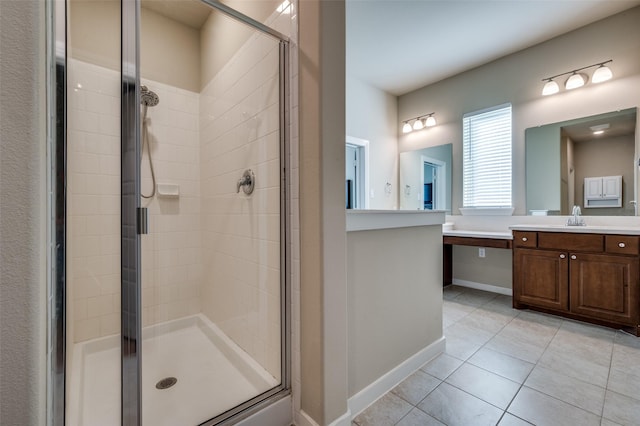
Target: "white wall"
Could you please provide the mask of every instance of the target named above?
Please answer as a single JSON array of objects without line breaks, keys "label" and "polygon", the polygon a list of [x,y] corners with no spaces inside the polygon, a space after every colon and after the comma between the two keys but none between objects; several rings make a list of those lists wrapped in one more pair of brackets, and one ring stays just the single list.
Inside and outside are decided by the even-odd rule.
[{"label": "white wall", "polygon": [[[464,113],[507,102],[513,103],[513,200],[516,214],[525,214],[524,149],[524,130],[530,127],[632,107],[640,105],[640,25],[640,6],[469,71],[399,97],[398,105],[399,118],[416,116],[427,111],[435,111],[439,125],[426,132],[415,132],[399,137],[399,152],[450,142],[453,142],[453,215],[462,204],[462,129],[461,120]],[[576,90],[545,97],[541,96],[542,78],[612,58],[613,80],[599,85],[589,85]]]},{"label": "white wall", "polygon": [[[369,209],[398,209],[398,166],[397,131],[398,127],[397,98],[347,74],[346,95],[346,132],[348,136],[364,139],[370,141],[369,150],[370,167],[369,174],[370,178]],[[387,188],[387,183],[391,183],[390,192]],[[374,196],[370,197],[372,191]]]},{"label": "white wall", "polygon": [[47,331],[46,324],[47,306],[46,299],[47,243],[46,148],[45,125],[45,87],[44,2],[24,1],[1,1],[0,7],[0,247],[0,423],[10,425],[44,425],[46,420],[46,377]]}]

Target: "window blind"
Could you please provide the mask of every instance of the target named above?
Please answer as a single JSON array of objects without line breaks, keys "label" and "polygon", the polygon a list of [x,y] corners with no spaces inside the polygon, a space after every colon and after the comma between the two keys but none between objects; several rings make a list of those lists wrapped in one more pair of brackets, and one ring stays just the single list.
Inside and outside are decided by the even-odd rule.
[{"label": "window blind", "polygon": [[465,207],[512,207],[512,145],[511,104],[505,104],[480,111],[470,113],[463,115],[463,203]]}]

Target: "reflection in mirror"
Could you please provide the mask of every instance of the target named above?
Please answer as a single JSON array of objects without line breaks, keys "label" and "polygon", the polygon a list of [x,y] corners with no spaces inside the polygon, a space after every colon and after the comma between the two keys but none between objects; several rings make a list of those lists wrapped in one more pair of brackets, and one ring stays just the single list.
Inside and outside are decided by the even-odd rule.
[{"label": "reflection in mirror", "polygon": [[347,136],[346,141],[345,166],[346,166],[345,175],[345,181],[346,209],[369,209],[369,141],[363,139]]},{"label": "reflection in mirror", "polygon": [[636,215],[636,153],[635,144],[636,108],[623,110],[525,129],[526,169],[526,189],[527,211],[528,215],[568,215],[575,204],[580,207],[583,215]]},{"label": "reflection in mirror", "polygon": [[452,144],[446,144],[417,150],[400,153],[400,208],[404,210],[438,210],[451,211],[451,184],[452,162]]}]

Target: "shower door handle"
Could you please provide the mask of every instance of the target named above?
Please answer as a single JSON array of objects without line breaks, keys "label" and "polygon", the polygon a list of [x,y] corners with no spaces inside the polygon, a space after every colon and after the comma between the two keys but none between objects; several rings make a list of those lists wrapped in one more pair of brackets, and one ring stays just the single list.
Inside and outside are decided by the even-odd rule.
[{"label": "shower door handle", "polygon": [[148,234],[148,209],[143,207],[137,207],[137,233],[141,235]]}]

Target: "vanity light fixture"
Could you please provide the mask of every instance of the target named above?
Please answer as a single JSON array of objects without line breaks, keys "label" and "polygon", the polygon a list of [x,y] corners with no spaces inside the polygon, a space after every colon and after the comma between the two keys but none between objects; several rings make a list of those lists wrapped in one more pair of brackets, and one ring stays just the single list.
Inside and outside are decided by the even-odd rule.
[{"label": "vanity light fixture", "polygon": [[592,82],[594,83],[598,83],[606,81],[611,79],[613,75],[611,69],[603,63],[597,68],[592,77]]},{"label": "vanity light fixture", "polygon": [[559,87],[557,83],[552,79],[548,79],[543,88],[542,95],[550,95],[559,92]]},{"label": "vanity light fixture", "polygon": [[574,72],[567,80],[565,83],[565,89],[570,90],[584,86],[588,80],[588,76],[586,74]]},{"label": "vanity light fixture", "polygon": [[[436,125],[436,120],[434,116],[435,112],[419,116],[403,121],[403,125],[402,130],[403,133],[409,133],[414,130],[420,130],[426,127],[432,127]],[[413,121],[413,124],[410,123]]]},{"label": "vanity light fixture", "polygon": [[432,127],[436,125],[436,120],[432,113],[427,117],[426,122],[426,126],[428,127]]},{"label": "vanity light fixture", "polygon": [[591,79],[591,83],[598,83],[606,81],[612,78],[613,75],[611,69],[606,64],[612,62],[612,60],[606,60],[608,61],[601,62],[566,72],[542,79],[545,84],[542,91],[543,96],[554,94],[559,92],[559,85],[554,79],[568,74],[572,74],[566,81],[564,86],[566,90],[570,90],[584,86],[589,80],[588,74],[578,72],[593,67],[598,67],[594,72]]}]

